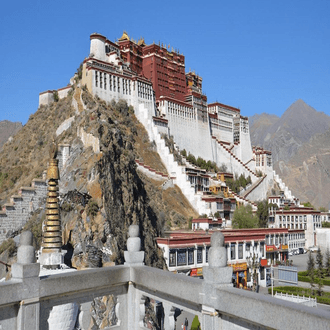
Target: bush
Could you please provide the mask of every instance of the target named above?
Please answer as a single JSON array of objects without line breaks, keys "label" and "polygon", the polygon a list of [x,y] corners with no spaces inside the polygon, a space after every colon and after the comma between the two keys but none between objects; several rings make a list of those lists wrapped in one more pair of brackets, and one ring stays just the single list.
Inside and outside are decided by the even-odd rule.
[{"label": "bush", "polygon": [[13,239],[11,238],[10,238],[6,240],[0,245],[0,254],[7,250],[8,251],[8,255],[11,256],[16,252],[16,245]]},{"label": "bush", "polygon": [[197,315],[196,314],[192,322],[191,326],[191,330],[200,330],[201,328],[199,320]]},{"label": "bush", "polygon": [[91,199],[90,201],[89,199],[87,211],[88,216],[93,216],[93,217],[97,215],[99,208],[97,202],[95,200]]}]

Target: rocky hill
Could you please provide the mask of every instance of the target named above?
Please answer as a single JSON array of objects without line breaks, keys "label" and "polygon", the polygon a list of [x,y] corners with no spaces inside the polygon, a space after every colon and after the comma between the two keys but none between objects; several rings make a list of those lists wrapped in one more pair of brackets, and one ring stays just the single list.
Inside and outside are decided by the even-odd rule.
[{"label": "rocky hill", "polygon": [[4,121],[0,121],[0,148],[7,142],[10,137],[15,135],[22,127],[22,123],[20,122],[13,122],[6,120],[2,120]]},{"label": "rocky hill", "polygon": [[292,189],[293,193],[303,201],[309,201],[316,207],[324,207],[329,208],[330,198],[329,199],[330,191],[330,129],[324,133],[313,136],[310,140],[301,146],[295,155],[291,158],[289,162],[279,161],[277,164],[277,171],[285,183]]},{"label": "rocky hill", "polygon": [[[276,116],[265,114],[252,116],[250,119],[250,128],[252,144],[261,146],[268,150],[272,151],[274,168],[283,180],[290,188],[295,196],[299,197],[303,201],[308,201],[313,202],[315,206],[327,206],[329,202],[325,192],[330,193],[330,187],[327,186],[327,171],[330,170],[324,157],[329,150],[326,140],[330,126],[330,117],[323,113],[317,111],[300,99],[293,103],[284,113],[280,118]],[[309,164],[309,168],[308,173],[301,170],[307,168],[305,164]]]},{"label": "rocky hill", "polygon": [[[142,247],[146,254],[145,263],[152,266],[164,268],[162,253],[157,247],[155,239],[166,229],[175,228],[185,228],[188,224],[188,218],[197,216],[194,210],[176,186],[163,190],[162,183],[166,180],[158,181],[150,178],[138,170],[135,160],[139,159],[157,171],[167,172],[148,137],[147,132],[135,117],[132,109],[123,101],[107,103],[77,88],[68,97],[48,106],[41,106],[14,138],[11,142],[6,144],[0,154],[0,195],[3,203],[22,186],[27,186],[34,177],[40,177],[47,166],[48,156],[48,149],[54,137],[57,144],[69,144],[71,148],[71,155],[61,172],[60,188],[61,196],[61,212],[63,232],[63,240],[70,253],[70,262],[76,268],[95,267],[123,262],[123,252],[126,248],[127,232],[129,224],[135,223],[139,225],[142,238]],[[44,217],[44,209],[39,209],[24,227],[32,230],[37,238],[36,247],[40,247],[41,227]],[[82,141],[81,131],[99,145],[99,151]],[[70,118],[74,118],[71,125],[56,136],[57,127]],[[79,103],[77,107],[72,106],[73,97]]]}]

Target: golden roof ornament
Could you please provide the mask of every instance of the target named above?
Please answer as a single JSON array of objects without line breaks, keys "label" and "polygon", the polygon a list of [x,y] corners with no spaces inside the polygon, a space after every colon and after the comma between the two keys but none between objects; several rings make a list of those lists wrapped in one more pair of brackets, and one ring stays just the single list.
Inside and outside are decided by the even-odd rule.
[{"label": "golden roof ornament", "polygon": [[121,38],[118,39],[118,41],[122,41],[127,40],[129,41],[130,39],[126,31],[124,31],[121,37]]},{"label": "golden roof ornament", "polygon": [[145,46],[146,45],[145,42],[144,38],[141,37],[138,42],[138,45],[141,46]]}]

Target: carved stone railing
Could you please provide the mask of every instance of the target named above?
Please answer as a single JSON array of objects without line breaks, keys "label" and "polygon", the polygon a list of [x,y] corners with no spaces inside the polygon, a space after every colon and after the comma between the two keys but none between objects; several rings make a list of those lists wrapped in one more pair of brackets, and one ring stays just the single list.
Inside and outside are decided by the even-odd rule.
[{"label": "carved stone railing", "polygon": [[126,261],[125,265],[105,268],[85,270],[53,275],[39,276],[39,265],[24,258],[24,254],[29,254],[32,250],[25,240],[21,241],[17,265],[13,269],[13,278],[9,281],[0,283],[0,329],[76,329],[89,329],[92,324],[101,329],[125,329],[139,330],[148,328],[147,306],[149,301],[161,304],[163,311],[161,329],[172,330],[181,328],[181,324],[175,324],[176,310],[182,310],[198,317],[203,330],[234,329],[330,329],[330,315],[326,311],[276,299],[268,296],[234,288],[230,285],[231,267],[226,267],[226,258],[223,254],[223,238],[221,233],[212,236],[211,247],[209,251],[209,267],[203,269],[205,280],[196,279],[143,265],[143,252],[139,250],[139,240],[136,228],[129,233],[128,250],[125,254]]}]

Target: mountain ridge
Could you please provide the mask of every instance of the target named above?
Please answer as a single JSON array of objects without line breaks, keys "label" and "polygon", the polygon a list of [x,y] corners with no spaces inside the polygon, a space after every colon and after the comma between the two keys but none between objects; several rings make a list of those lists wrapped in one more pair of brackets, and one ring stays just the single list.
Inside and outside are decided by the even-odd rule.
[{"label": "mountain ridge", "polygon": [[[252,116],[250,130],[252,144],[260,146],[272,152],[274,167],[275,170],[290,188],[295,196],[299,197],[303,201],[309,201],[318,207],[328,205],[329,201],[326,197],[330,192],[330,185],[327,180],[329,168],[327,155],[330,150],[330,117],[323,112],[319,112],[307,104],[301,98],[290,105],[290,107],[279,117],[265,113]],[[314,184],[317,180],[318,184]]]}]

